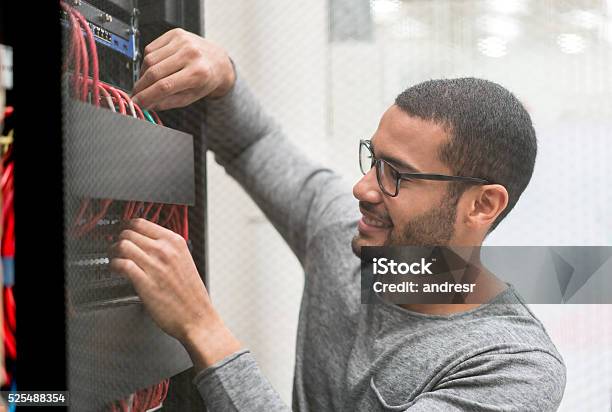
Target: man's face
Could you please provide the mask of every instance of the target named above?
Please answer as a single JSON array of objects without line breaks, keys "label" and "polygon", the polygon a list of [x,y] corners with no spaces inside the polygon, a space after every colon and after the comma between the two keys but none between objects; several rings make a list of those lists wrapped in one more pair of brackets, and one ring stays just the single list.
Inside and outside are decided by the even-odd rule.
[{"label": "man's face", "polygon": [[[353,188],[354,195],[359,201],[360,210],[363,216],[358,225],[358,233],[352,241],[352,249],[358,257],[362,246],[404,245],[431,246],[449,244],[453,236],[456,217],[456,202],[448,194],[448,183],[444,182],[424,180],[401,181],[399,193],[396,197],[390,197],[382,192],[377,181],[375,168],[372,168]],[[451,174],[451,170],[438,158],[439,147],[448,141],[448,135],[442,127],[432,122],[409,116],[394,104],[384,114],[372,139],[372,147],[376,158],[384,159],[394,165],[399,172],[407,172]]]}]

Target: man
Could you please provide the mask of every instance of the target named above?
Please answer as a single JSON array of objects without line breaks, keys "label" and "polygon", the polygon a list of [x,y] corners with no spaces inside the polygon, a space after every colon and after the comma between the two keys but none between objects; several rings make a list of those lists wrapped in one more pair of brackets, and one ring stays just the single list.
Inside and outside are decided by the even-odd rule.
[{"label": "man", "polygon": [[[535,159],[536,141],[530,118],[516,98],[499,85],[474,78],[428,82],[406,89],[383,115],[375,135],[360,148],[365,176],[352,188],[356,203],[332,171],[312,163],[287,140],[278,126],[263,111],[221,47],[183,30],[172,30],[146,46],[141,79],[135,84],[134,99],[145,107],[159,110],[184,106],[204,97],[208,98],[208,144],[220,164],[243,185],[291,247],[304,267],[306,277],[298,330],[293,402],[294,411],[451,411],[550,411],[559,407],[565,384],[565,365],[541,324],[505,284],[487,305],[360,305],[360,249],[365,245],[480,245],[485,237],[513,207],[530,179]],[[157,325],[183,343],[199,372],[194,381],[210,411],[289,411],[260,371],[252,355],[230,334],[212,305],[182,237],[152,223],[139,219],[132,221],[113,248],[112,268],[130,278]],[[441,179],[398,179],[400,171],[444,175]]]}]

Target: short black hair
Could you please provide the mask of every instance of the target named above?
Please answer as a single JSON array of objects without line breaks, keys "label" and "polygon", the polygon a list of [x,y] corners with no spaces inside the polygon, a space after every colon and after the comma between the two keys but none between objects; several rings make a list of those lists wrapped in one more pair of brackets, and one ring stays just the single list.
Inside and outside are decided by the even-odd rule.
[{"label": "short black hair", "polygon": [[[537,140],[530,116],[519,100],[510,92],[499,84],[479,78],[457,78],[451,79],[430,80],[410,87],[397,96],[395,104],[408,115],[434,122],[444,127],[449,135],[449,140],[440,149],[440,157],[456,175],[478,177],[503,185],[509,193],[509,199],[507,207],[498,217],[489,230],[491,233],[512,209],[527,186],[533,173],[537,150]],[[468,186],[460,183],[451,187],[458,197]]]}]

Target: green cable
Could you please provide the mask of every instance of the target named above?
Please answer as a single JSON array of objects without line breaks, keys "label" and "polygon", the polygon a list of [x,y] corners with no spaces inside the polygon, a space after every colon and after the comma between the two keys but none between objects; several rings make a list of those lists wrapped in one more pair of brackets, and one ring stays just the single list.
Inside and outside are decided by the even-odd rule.
[{"label": "green cable", "polygon": [[152,123],[156,123],[154,119],[152,117],[147,110],[143,110],[143,113],[147,120],[151,122]]}]

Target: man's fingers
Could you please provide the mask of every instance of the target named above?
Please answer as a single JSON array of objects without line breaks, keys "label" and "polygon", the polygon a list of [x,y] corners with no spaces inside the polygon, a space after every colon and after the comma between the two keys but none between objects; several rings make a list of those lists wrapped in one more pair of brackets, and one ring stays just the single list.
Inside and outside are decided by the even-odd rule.
[{"label": "man's fingers", "polygon": [[145,108],[149,108],[154,105],[157,101],[162,99],[169,95],[175,94],[195,86],[197,80],[194,75],[187,73],[184,69],[157,81],[145,89],[134,95],[133,99],[136,103]]},{"label": "man's fingers", "polygon": [[155,240],[142,234],[130,229],[127,229],[122,231],[119,235],[119,240],[127,240],[132,242],[138,247],[148,254],[153,253],[157,250],[157,246]]},{"label": "man's fingers", "polygon": [[172,39],[174,39],[180,30],[175,29],[167,32],[162,35],[154,40],[145,47],[144,50],[145,55],[150,53],[170,43]]},{"label": "man's fingers", "polygon": [[126,228],[134,231],[140,234],[148,237],[152,239],[160,239],[166,237],[170,234],[175,234],[172,231],[154,223],[142,218],[135,218],[137,219],[132,219],[127,223]]},{"label": "man's fingers", "polygon": [[[141,71],[141,78],[134,84],[133,95],[134,95],[147,88],[156,82],[176,72],[185,67],[186,61],[180,58],[180,53],[177,53],[176,50],[169,50],[173,53],[164,58],[154,63]],[[172,47],[169,45],[164,48],[159,50],[160,52],[166,49],[166,47]]]},{"label": "man's fingers", "polygon": [[132,261],[140,268],[145,271],[152,269],[153,265],[152,259],[140,248],[136,244],[130,240],[124,239],[120,239],[110,247],[110,257],[115,258],[128,259]]},{"label": "man's fingers", "polygon": [[151,109],[161,111],[185,106],[192,103],[199,98],[198,91],[197,89],[189,89],[164,98],[158,101],[152,105]]},{"label": "man's fingers", "polygon": [[156,50],[152,52],[147,54],[143,57],[142,64],[140,70],[141,76],[148,68],[153,66],[166,59],[176,53],[180,49],[175,46],[175,42],[171,42]]},{"label": "man's fingers", "polygon": [[110,262],[110,272],[118,274],[127,277],[131,282],[139,295],[142,296],[143,292],[150,288],[154,287],[154,283],[148,277],[144,271],[132,260],[123,258],[113,258]]}]

